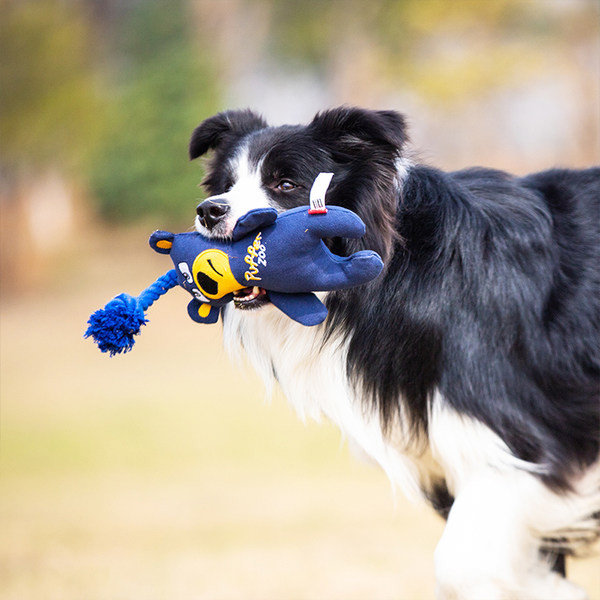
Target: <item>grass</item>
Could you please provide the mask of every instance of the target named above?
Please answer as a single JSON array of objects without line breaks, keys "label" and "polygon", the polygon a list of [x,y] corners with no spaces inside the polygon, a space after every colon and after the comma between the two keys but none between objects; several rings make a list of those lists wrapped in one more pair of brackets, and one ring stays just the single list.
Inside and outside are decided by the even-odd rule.
[{"label": "grass", "polygon": [[[0,339],[1,378],[0,499],[0,597],[6,600],[231,599],[279,600],[421,599],[433,597],[432,553],[443,524],[427,510],[411,506],[400,497],[395,502],[388,483],[381,471],[352,459],[332,425],[301,424],[281,397],[265,403],[260,385],[252,374],[230,364],[221,349],[220,326],[196,326],[186,315],[187,296],[181,289],[170,293],[150,310],[151,321],[130,354],[110,359],[81,337],[88,315],[119,291],[137,292],[170,267],[168,260],[145,250],[146,232],[132,231],[125,235],[111,234],[109,248],[99,236],[86,237],[75,255],[65,258],[50,280],[33,294],[5,300],[1,308]],[[598,561],[594,558],[572,567],[573,576],[599,598]]]}]

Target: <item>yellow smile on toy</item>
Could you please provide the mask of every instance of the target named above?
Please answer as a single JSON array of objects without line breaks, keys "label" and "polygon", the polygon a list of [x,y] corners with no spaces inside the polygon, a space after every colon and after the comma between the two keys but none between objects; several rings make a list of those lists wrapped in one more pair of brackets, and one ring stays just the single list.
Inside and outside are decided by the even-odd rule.
[{"label": "yellow smile on toy", "polygon": [[192,266],[192,274],[195,282],[202,293],[209,299],[219,299],[232,292],[244,288],[235,279],[230,268],[229,259],[226,253],[217,249],[208,249],[199,254],[195,259]]}]

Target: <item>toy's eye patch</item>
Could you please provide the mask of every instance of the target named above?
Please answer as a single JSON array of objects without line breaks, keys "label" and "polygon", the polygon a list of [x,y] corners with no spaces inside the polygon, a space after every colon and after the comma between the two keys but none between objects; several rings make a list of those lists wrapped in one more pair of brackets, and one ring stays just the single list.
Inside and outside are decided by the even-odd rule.
[{"label": "toy's eye patch", "polygon": [[212,268],[212,270],[220,276],[223,277],[223,274],[217,270],[213,264],[212,260],[208,259],[207,261],[208,265]]},{"label": "toy's eye patch", "polygon": [[193,280],[188,264],[184,262],[182,262],[177,265],[179,270],[189,284],[193,284]]},{"label": "toy's eye patch", "polygon": [[198,285],[204,292],[210,295],[218,295],[218,282],[214,280],[204,273],[199,271],[196,276]]}]

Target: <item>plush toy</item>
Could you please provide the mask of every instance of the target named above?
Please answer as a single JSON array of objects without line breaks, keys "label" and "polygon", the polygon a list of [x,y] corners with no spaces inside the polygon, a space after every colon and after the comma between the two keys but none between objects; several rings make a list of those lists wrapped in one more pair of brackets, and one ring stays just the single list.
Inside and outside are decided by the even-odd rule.
[{"label": "plush toy", "polygon": [[327,317],[327,309],[313,292],[335,290],[356,286],[372,280],[381,272],[383,264],[376,252],[364,250],[347,257],[337,256],[330,251],[322,240],[334,237],[359,238],[365,233],[365,225],[355,213],[341,207],[331,206],[325,211],[310,215],[307,207],[296,208],[278,215],[274,209],[252,210],[237,221],[231,240],[209,239],[196,232],[175,234],[163,231],[153,232],[149,243],[156,252],[170,255],[175,268],[160,278],[136,298],[122,294],[91,316],[85,337],[92,336],[102,351],[114,354],[130,350],[133,345],[133,337],[146,322],[144,311],[162,294],[179,284],[194,297],[188,305],[188,313],[193,320],[200,323],[215,323],[223,306],[238,296],[238,301],[266,294],[267,299],[289,317],[304,325],[317,325]]},{"label": "plush toy", "polygon": [[150,238],[150,246],[158,252],[169,254],[177,270],[179,284],[195,296],[188,306],[189,317],[198,322],[214,323],[218,318],[221,307],[238,295],[242,304],[244,297],[253,297],[267,289],[269,301],[292,319],[304,325],[315,325],[321,323],[327,315],[327,309],[312,292],[348,288],[367,282],[379,274],[383,265],[378,255],[372,251],[360,251],[349,257],[340,257],[329,251],[321,238],[342,237],[359,238],[365,233],[364,225],[354,212],[333,205],[326,214],[310,215],[306,207],[292,209],[278,216],[274,209],[260,209],[251,211],[239,219],[234,229],[231,242],[208,239],[197,233],[171,233],[157,230]]}]

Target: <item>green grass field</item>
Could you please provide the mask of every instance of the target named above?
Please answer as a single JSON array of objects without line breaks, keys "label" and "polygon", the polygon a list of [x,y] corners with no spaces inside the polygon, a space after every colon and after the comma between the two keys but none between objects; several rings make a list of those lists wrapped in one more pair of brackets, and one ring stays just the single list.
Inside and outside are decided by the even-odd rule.
[{"label": "green grass field", "polygon": [[[169,260],[146,250],[147,231],[110,235],[110,249],[102,249],[98,235],[85,238],[76,254],[64,258],[38,292],[4,301],[1,308],[0,595],[4,600],[235,599],[253,600],[422,599],[433,598],[433,550],[443,524],[425,508],[412,507],[400,496],[395,500],[383,472],[352,458],[332,425],[301,424],[281,397],[265,402],[260,384],[249,372],[230,364],[221,349],[220,326],[195,325],[186,315],[187,294],[175,289],[151,309],[149,323],[130,354],[110,359],[81,337],[89,314],[120,291],[138,292],[171,266]],[[571,566],[572,576],[600,600],[600,560],[590,559]]]}]

